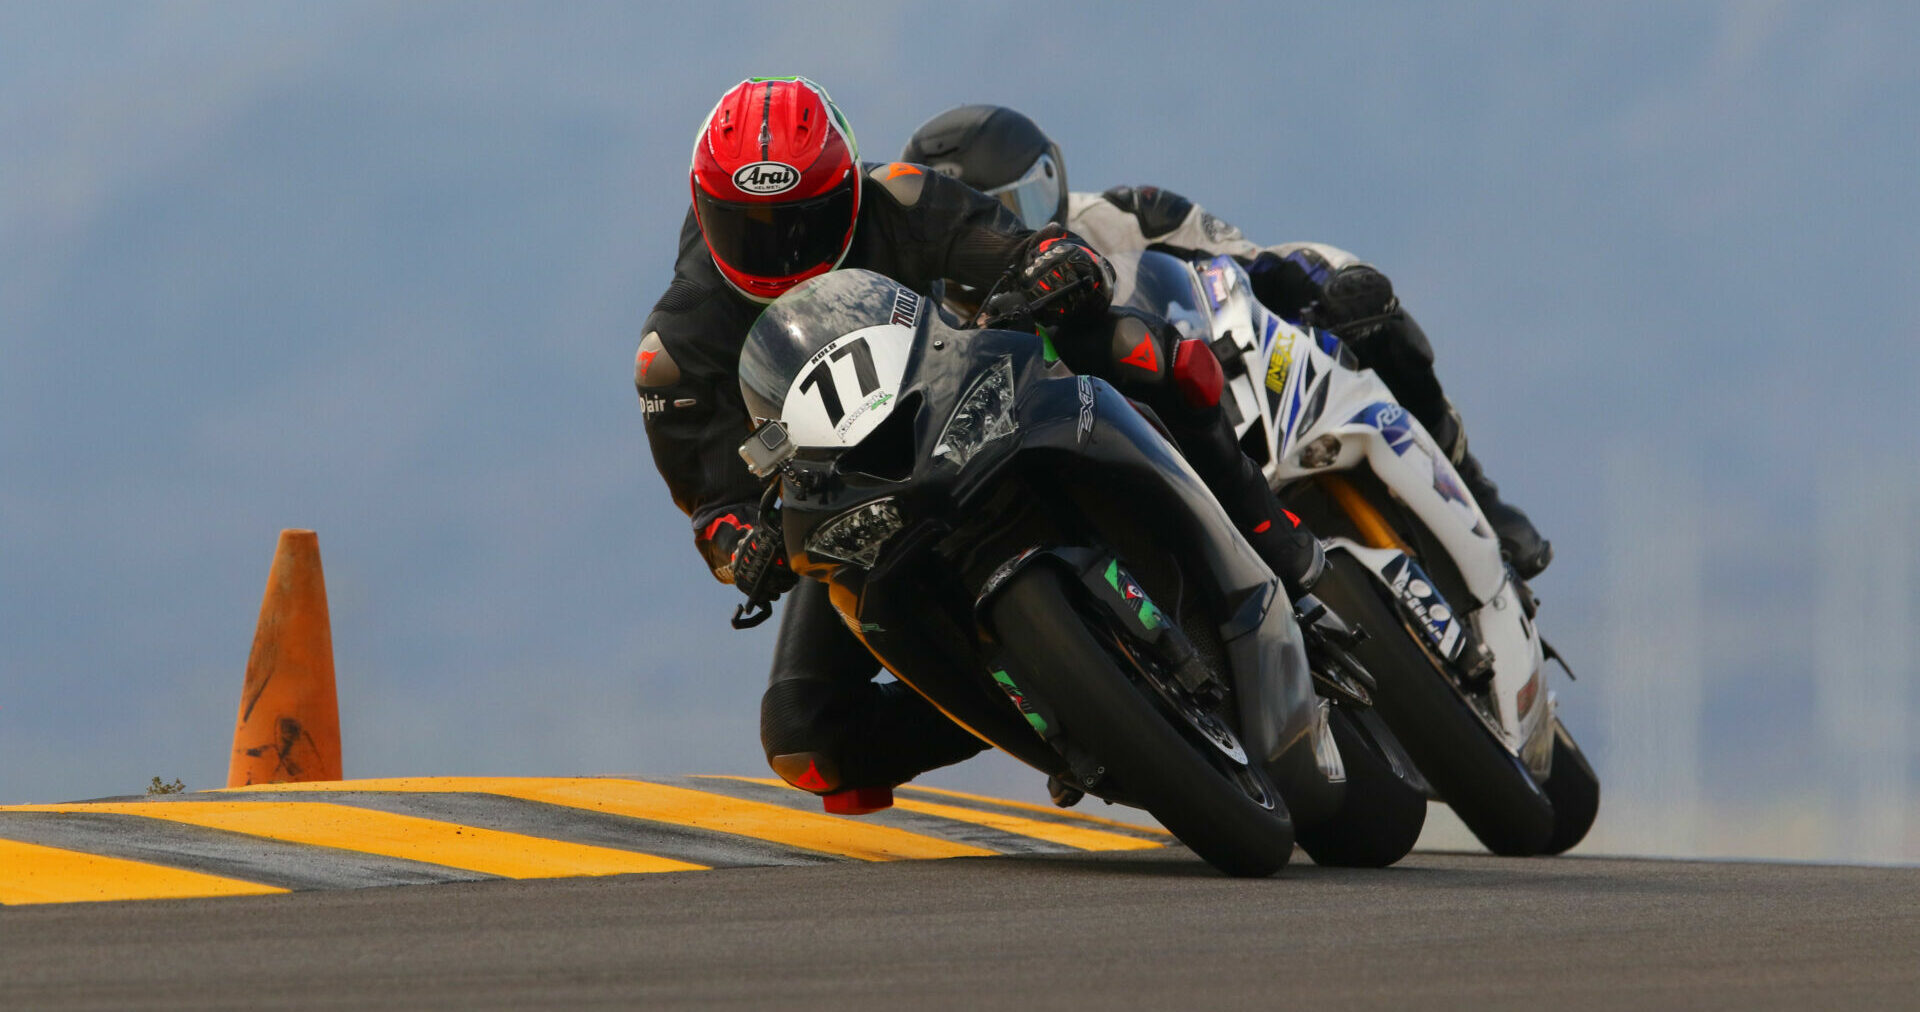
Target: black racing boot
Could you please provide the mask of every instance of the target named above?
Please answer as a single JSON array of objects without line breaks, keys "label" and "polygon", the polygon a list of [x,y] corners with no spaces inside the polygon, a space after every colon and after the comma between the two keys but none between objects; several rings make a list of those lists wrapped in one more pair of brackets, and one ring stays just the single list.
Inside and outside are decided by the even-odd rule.
[{"label": "black racing boot", "polygon": [[1209,414],[1166,419],[1182,452],[1252,548],[1282,581],[1292,600],[1307,594],[1325,569],[1326,559],[1318,539],[1292,514],[1283,509],[1267,485],[1264,473],[1241,449],[1224,415],[1216,409]]},{"label": "black racing boot", "polygon": [[1521,580],[1530,580],[1539,575],[1551,562],[1553,553],[1550,541],[1541,536],[1525,512],[1500,500],[1498,486],[1485,475],[1477,459],[1470,452],[1461,454],[1456,471],[1492,526],[1501,546],[1502,552]]}]

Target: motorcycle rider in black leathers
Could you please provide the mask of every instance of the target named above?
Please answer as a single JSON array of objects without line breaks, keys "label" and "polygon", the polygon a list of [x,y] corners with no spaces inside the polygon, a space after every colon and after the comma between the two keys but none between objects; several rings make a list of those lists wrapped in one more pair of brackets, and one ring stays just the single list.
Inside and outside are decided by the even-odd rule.
[{"label": "motorcycle rider in black leathers", "polygon": [[1183,257],[1232,255],[1247,268],[1257,299],[1286,319],[1335,331],[1364,366],[1374,370],[1449,456],[1497,534],[1504,554],[1522,580],[1537,576],[1551,562],[1552,550],[1524,512],[1505,502],[1468,447],[1460,416],[1445,396],[1433,368],[1434,356],[1425,334],[1395,296],[1390,281],[1374,267],[1337,248],[1310,242],[1261,248],[1247,240],[1239,230],[1179,195],[1154,187],[1117,187],[1100,194],[1068,192],[1061,150],[1027,117],[1005,106],[973,105],[951,109],[921,125],[905,147],[902,160],[925,164],[1003,200],[1031,228],[1058,221],[1108,255],[1155,248]]},{"label": "motorcycle rider in black leathers", "polygon": [[786,572],[782,546],[758,527],[761,487],[737,454],[753,427],[738,386],[738,359],[746,334],[766,303],[805,279],[843,266],[874,270],[927,295],[941,278],[985,290],[1009,271],[1029,301],[1069,285],[1075,292],[1039,315],[1066,365],[1104,378],[1157,413],[1250,543],[1298,597],[1325,566],[1318,542],[1279,507],[1218,407],[1220,372],[1210,355],[1182,354],[1180,335],[1165,320],[1110,306],[1112,270],[1092,248],[1057,225],[1031,232],[1001,203],[947,176],[908,163],[862,164],[844,119],[819,87],[801,78],[746,80],[723,96],[698,135],[691,174],[693,204],[683,226],[673,280],[646,320],[634,368],[653,458],[677,505],[691,517],[696,546],[717,578],[745,589],[771,566],[767,587],[795,590],[783,614],[769,686],[762,703],[762,739],[771,767],[788,782],[826,797],[831,811],[857,811],[865,789],[888,789],[923,772],[976,754],[986,746],[900,682],[875,683],[880,666],[832,608],[824,585]]}]

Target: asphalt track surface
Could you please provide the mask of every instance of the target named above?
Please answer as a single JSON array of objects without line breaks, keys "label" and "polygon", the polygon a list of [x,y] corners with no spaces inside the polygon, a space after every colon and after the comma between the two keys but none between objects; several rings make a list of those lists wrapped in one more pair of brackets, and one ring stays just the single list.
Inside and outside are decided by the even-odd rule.
[{"label": "asphalt track surface", "polygon": [[1420,852],[1388,871],[1325,870],[1299,860],[1275,880],[1220,878],[1181,848],[1102,855],[1010,857],[776,867],[533,881],[496,881],[227,898],[0,908],[0,1008],[468,1008],[472,1007],[1039,1008],[1912,1008],[1920,1005],[1920,869],[1580,859],[1513,860]]}]

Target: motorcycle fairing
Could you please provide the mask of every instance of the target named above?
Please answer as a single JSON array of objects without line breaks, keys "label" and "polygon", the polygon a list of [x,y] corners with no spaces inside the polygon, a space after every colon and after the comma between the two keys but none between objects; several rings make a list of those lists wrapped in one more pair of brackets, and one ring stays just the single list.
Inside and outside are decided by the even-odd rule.
[{"label": "motorcycle fairing", "polygon": [[[1208,299],[1215,334],[1233,338],[1219,343],[1249,359],[1228,386],[1241,417],[1235,432],[1244,437],[1254,431],[1265,444],[1269,482],[1284,496],[1287,485],[1319,474],[1359,468],[1369,469],[1435,538],[1461,576],[1471,600],[1445,602],[1451,622],[1468,620],[1495,657],[1489,725],[1541,775],[1551,756],[1552,702],[1541,686],[1543,659],[1539,638],[1524,610],[1490,527],[1447,457],[1416,417],[1399,405],[1387,385],[1371,370],[1361,370],[1333,333],[1292,325],[1259,305],[1240,265],[1230,257],[1217,257],[1191,267]],[[1399,601],[1402,595],[1386,572],[1387,558],[1401,556],[1336,538],[1333,544],[1354,553]],[[1328,435],[1337,439],[1337,454],[1315,469],[1301,464],[1301,450]],[[1139,253],[1141,260],[1166,254]]]}]

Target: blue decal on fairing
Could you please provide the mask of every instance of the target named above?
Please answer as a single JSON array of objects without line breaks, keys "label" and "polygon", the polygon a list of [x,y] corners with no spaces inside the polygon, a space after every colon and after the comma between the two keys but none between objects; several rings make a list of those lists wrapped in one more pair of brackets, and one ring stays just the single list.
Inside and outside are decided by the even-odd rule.
[{"label": "blue decal on fairing", "polygon": [[1453,469],[1437,457],[1434,462],[1433,487],[1446,500],[1457,503],[1472,510],[1473,504],[1460,484]]},{"label": "blue decal on fairing", "polygon": [[1274,317],[1270,315],[1267,318],[1267,322],[1262,341],[1262,348],[1271,345],[1279,327],[1279,321]]},{"label": "blue decal on fairing", "polygon": [[1340,342],[1338,338],[1326,330],[1316,331],[1320,349],[1323,353],[1337,357]]},{"label": "blue decal on fairing", "polygon": [[1358,412],[1347,424],[1362,423],[1379,429],[1396,455],[1403,455],[1414,442],[1409,413],[1399,405],[1389,402],[1377,402]]}]

